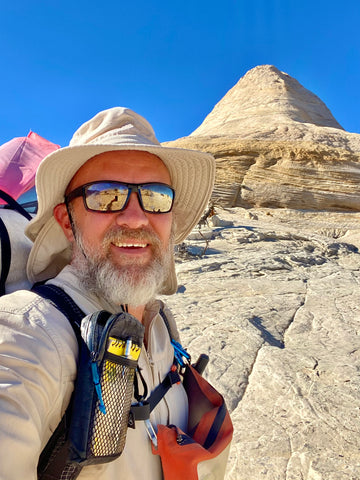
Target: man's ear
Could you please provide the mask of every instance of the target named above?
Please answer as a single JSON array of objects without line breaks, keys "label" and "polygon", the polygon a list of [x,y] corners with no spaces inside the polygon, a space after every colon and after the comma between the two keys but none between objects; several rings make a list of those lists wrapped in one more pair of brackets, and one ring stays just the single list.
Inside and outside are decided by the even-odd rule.
[{"label": "man's ear", "polygon": [[53,212],[54,217],[61,227],[65,235],[69,242],[73,242],[74,240],[74,236],[69,216],[65,203],[62,203],[55,206]]}]

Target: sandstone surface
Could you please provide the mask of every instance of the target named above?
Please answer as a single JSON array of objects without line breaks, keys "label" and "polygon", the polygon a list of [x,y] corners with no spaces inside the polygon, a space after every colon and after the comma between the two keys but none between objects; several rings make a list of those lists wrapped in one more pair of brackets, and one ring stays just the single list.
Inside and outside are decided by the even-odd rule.
[{"label": "sandstone surface", "polygon": [[211,152],[217,160],[217,173],[213,199],[224,206],[301,208],[319,210],[360,210],[360,198],[358,194],[360,185],[360,134],[345,132],[323,102],[294,79],[272,66],[264,65],[250,70],[225,96],[214,108],[201,125],[189,136],[164,144],[178,147],[196,149]]},{"label": "sandstone surface", "polygon": [[189,137],[170,142],[166,145],[203,150],[214,154],[218,166],[213,199],[217,213],[209,223],[196,228],[177,252],[179,289],[176,295],[166,300],[176,314],[183,341],[194,357],[203,352],[210,354],[210,362],[206,375],[224,393],[235,427],[234,437],[226,480],[360,480],[360,254],[360,135],[344,131],[321,100],[288,75],[271,66],[259,66],[247,73],[225,96],[197,129]]},{"label": "sandstone surface", "polygon": [[360,213],[313,212],[284,209],[234,209],[219,209],[209,224],[195,229],[185,243],[178,248],[177,257],[179,289],[177,294],[165,299],[176,315],[183,342],[195,359],[201,351],[210,354],[210,362],[206,375],[224,394],[234,422],[235,431],[226,480],[358,480],[360,476],[360,294],[359,283],[360,261]]}]

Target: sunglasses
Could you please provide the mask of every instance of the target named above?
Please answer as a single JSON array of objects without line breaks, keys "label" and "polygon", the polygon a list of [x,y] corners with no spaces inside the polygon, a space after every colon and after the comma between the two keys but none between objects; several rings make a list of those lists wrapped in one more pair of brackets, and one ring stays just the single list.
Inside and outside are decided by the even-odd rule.
[{"label": "sunglasses", "polygon": [[81,185],[65,196],[65,203],[67,204],[76,197],[83,197],[84,205],[87,210],[99,212],[118,212],[123,210],[127,207],[131,193],[133,192],[137,193],[140,206],[144,212],[153,213],[167,213],[171,211],[173,206],[175,196],[175,192],[169,185],[161,183],[153,183],[135,184],[111,181],[99,181]]}]

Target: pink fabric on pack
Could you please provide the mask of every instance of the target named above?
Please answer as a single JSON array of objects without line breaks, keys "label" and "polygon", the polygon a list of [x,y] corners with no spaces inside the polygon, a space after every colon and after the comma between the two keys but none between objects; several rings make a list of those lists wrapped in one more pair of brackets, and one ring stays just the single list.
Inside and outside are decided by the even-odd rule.
[{"label": "pink fabric on pack", "polygon": [[10,195],[16,200],[24,193],[33,187],[35,183],[35,174],[38,166],[42,159],[50,153],[61,147],[53,143],[40,136],[34,132],[30,132],[27,137],[17,137],[0,146],[0,188]]}]

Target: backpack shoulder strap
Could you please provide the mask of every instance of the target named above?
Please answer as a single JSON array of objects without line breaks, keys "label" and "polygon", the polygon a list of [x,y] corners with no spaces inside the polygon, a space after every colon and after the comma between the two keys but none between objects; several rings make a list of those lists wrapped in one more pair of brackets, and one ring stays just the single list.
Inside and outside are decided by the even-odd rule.
[{"label": "backpack shoulder strap", "polygon": [[[173,385],[180,382],[181,378],[179,372],[179,366],[183,376],[186,367],[191,364],[191,356],[183,346],[173,338],[170,322],[161,308],[159,312],[168,330],[172,345],[174,349],[174,362],[170,370],[164,379],[153,391],[146,402],[142,402],[143,404],[132,406],[131,410],[135,420],[144,420],[146,415],[148,416]],[[206,354],[201,354],[198,360],[193,366],[197,372],[201,375],[208,364],[209,358]]]},{"label": "backpack shoulder strap", "polygon": [[174,349],[174,363],[178,364],[181,367],[185,367],[186,363],[184,361],[184,357],[188,363],[192,362],[191,361],[191,357],[187,351],[179,342],[175,340],[171,327],[170,323],[162,308],[159,312],[167,328],[171,341],[171,343]]},{"label": "backpack shoulder strap", "polygon": [[161,308],[160,307],[159,313],[161,316],[164,322],[164,323],[167,328],[171,340],[175,339],[174,338],[174,335],[172,333],[171,327],[168,319],[166,315],[165,314],[164,310]]},{"label": "backpack shoulder strap", "polygon": [[[3,220],[0,217],[0,227],[1,261],[0,289],[0,296],[5,295],[5,285],[7,278],[9,274],[11,262],[11,245],[10,240],[9,233]],[[12,196],[0,189],[0,198],[8,204],[4,207],[8,207],[14,210],[22,215],[29,220],[31,220],[31,216]]]},{"label": "backpack shoulder strap", "polygon": [[[1,261],[0,289],[0,296],[5,295],[5,284],[10,270],[11,260],[11,244],[9,234],[4,222],[0,217],[0,227]],[[0,198],[6,202],[5,208],[9,208],[16,211],[23,216],[29,220],[32,218],[30,214],[11,196],[4,191],[0,189]]]},{"label": "backpack shoulder strap", "polygon": [[33,291],[42,297],[48,300],[66,316],[70,323],[73,328],[79,343],[80,337],[80,332],[81,322],[85,315],[85,314],[69,295],[61,288],[55,285],[51,284],[37,284],[33,286],[32,291]]},{"label": "backpack shoulder strap", "polygon": [[10,270],[11,260],[11,249],[10,238],[5,224],[0,217],[0,231],[1,253],[1,263],[0,286],[0,296],[5,295],[5,284]]},{"label": "backpack shoulder strap", "polygon": [[[41,453],[38,465],[38,480],[50,480],[64,478],[71,480],[76,479],[80,472],[82,467],[78,465],[71,464],[67,462],[68,454],[68,449],[67,436],[70,424],[72,405],[72,398],[61,421]],[[85,314],[65,291],[61,288],[51,284],[37,284],[32,289],[35,293],[48,300],[66,316],[74,331],[79,345],[80,346],[81,333],[80,332],[81,321]]]},{"label": "backpack shoulder strap", "polygon": [[32,218],[30,214],[10,195],[0,189],[0,198],[6,202],[10,208],[16,211],[22,215],[30,221]]},{"label": "backpack shoulder strap", "polygon": [[[170,370],[161,383],[156,387],[145,401],[141,401],[136,404],[131,406],[131,416],[129,424],[133,427],[133,422],[137,420],[148,420],[150,414],[173,385],[180,382],[181,378],[178,369],[179,361],[178,363],[177,349],[181,348],[188,355],[186,351],[182,348],[180,344],[174,340],[169,322],[162,308],[161,308],[159,312],[169,333],[171,343],[174,348],[175,355],[174,356],[174,362]],[[175,344],[180,346],[176,348]]]}]

